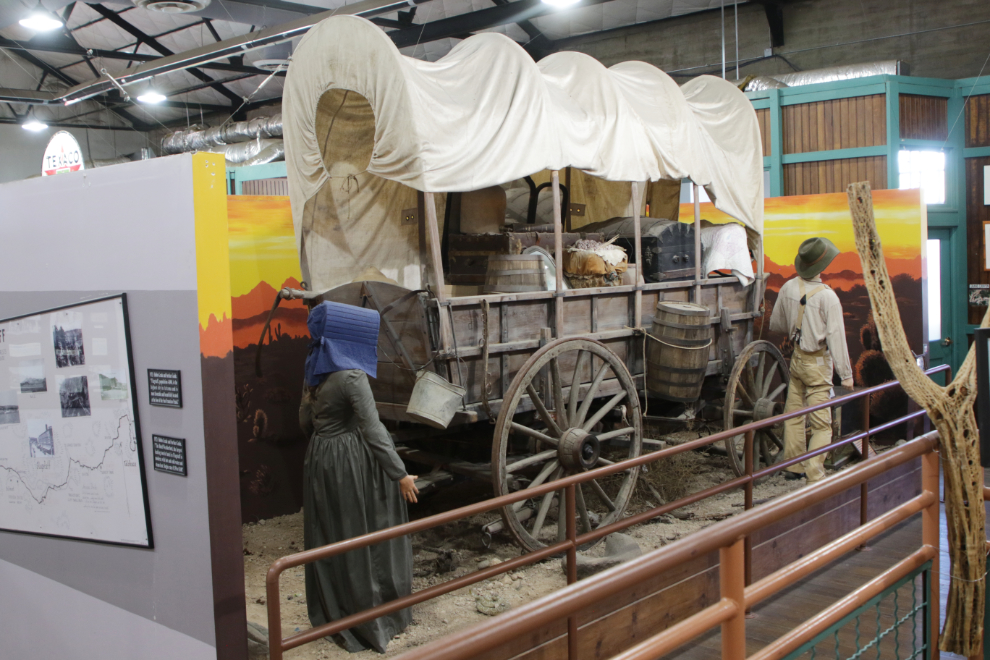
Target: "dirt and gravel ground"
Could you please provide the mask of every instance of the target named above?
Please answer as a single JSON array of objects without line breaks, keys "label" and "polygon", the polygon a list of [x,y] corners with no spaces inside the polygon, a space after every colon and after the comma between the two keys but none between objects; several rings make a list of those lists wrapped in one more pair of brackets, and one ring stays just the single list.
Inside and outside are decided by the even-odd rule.
[{"label": "dirt and gravel ground", "polygon": [[[560,560],[547,560],[540,563],[413,607],[413,623],[390,644],[387,655],[392,656],[487,618],[477,610],[475,595],[498,596],[512,608],[566,586]],[[457,522],[414,537],[414,591],[442,582],[500,561],[519,556],[520,551],[506,531],[495,535],[489,548],[482,543],[481,525],[498,518],[497,512]],[[265,574],[274,559],[303,549],[302,512],[243,526],[248,620],[266,627]],[[669,500],[722,483],[734,477],[726,456],[715,453],[687,452],[669,463],[640,476],[636,494],[627,511],[632,514],[656,505],[657,494]],[[626,531],[647,552],[743,511],[743,491],[735,491],[715,496]],[[283,636],[309,628],[302,567],[284,573],[281,584]],[[441,490],[409,510],[417,518],[491,497],[491,489],[483,484],[464,482]],[[354,659],[380,657],[373,651],[352,655],[325,639],[285,653],[288,660]],[[778,475],[755,486],[754,499],[757,504],[804,486],[804,481],[789,481]],[[675,442],[699,437],[697,432],[666,437]],[[452,551],[453,563],[449,562],[436,551]],[[602,543],[588,553],[596,556],[602,552]],[[451,570],[438,574],[438,564]]]}]

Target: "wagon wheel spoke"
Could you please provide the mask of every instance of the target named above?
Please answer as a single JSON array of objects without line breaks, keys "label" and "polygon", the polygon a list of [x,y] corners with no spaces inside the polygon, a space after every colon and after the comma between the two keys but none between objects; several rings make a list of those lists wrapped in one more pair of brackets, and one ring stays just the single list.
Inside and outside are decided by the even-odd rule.
[{"label": "wagon wheel spoke", "polygon": [[512,421],[511,426],[513,431],[531,437],[551,446],[558,446],[558,440],[539,431],[518,423]]},{"label": "wagon wheel spoke", "polygon": [[[775,360],[765,378],[763,384],[761,391],[762,395],[766,396],[770,389],[774,375],[775,375],[779,365]],[[775,390],[775,393],[779,393],[783,388],[782,387]],[[773,396],[769,396],[766,398],[776,398]],[[783,387],[787,387],[785,383]]]},{"label": "wagon wheel spoke", "polygon": [[611,512],[616,511],[616,506],[612,500],[608,496],[597,480],[592,480],[588,483],[598,498],[606,507]]},{"label": "wagon wheel spoke", "polygon": [[[559,468],[559,463],[557,460],[553,460],[545,466],[537,476],[527,487],[527,489],[536,487],[542,484],[552,472]],[[512,504],[514,511],[520,511],[525,504],[526,500],[525,500]]]},{"label": "wagon wheel spoke", "polygon": [[763,429],[763,432],[770,441],[780,450],[784,450],[784,444],[773,429],[774,428],[767,428]]},{"label": "wagon wheel spoke", "polygon": [[609,412],[620,402],[627,396],[627,392],[623,390],[616,394],[593,416],[582,425],[582,429],[585,431],[589,431]]},{"label": "wagon wheel spoke", "polygon": [[735,393],[738,394],[743,404],[753,409],[755,400],[748,392],[740,379],[740,381],[736,384]]},{"label": "wagon wheel spoke", "polygon": [[586,533],[591,531],[592,527],[581,484],[577,484],[575,488],[576,504],[577,511],[581,520],[582,530],[580,533]]},{"label": "wagon wheel spoke", "polygon": [[506,473],[512,473],[533,465],[541,463],[554,458],[558,453],[556,449],[551,449],[533,455],[506,466]]},{"label": "wagon wheel spoke", "polygon": [[596,466],[601,465],[609,466],[615,464],[615,462],[610,460],[603,457],[599,457],[596,462]]},{"label": "wagon wheel spoke", "polygon": [[763,394],[766,391],[763,389],[765,360],[766,354],[761,352],[758,361],[758,365],[755,379],[756,393],[758,396]]},{"label": "wagon wheel spoke", "polygon": [[559,360],[555,358],[551,362],[551,368],[550,370],[553,383],[553,408],[556,416],[556,420],[561,428],[568,428],[568,417],[563,398],[563,385],[559,365]]},{"label": "wagon wheel spoke", "polygon": [[609,367],[609,362],[604,362],[597,372],[584,400],[581,405],[576,416],[573,421],[573,426],[583,426],[585,419],[595,397],[605,376],[605,374]]},{"label": "wagon wheel spoke", "polygon": [[635,429],[632,426],[623,428],[597,435],[599,442],[603,442],[615,438],[624,436],[633,433]]},{"label": "wagon wheel spoke", "polygon": [[743,409],[739,408],[734,408],[732,412],[733,416],[736,417],[748,418],[752,418],[753,414],[752,410]]},{"label": "wagon wheel spoke", "polygon": [[567,411],[568,419],[576,419],[576,416],[581,385],[582,361],[586,355],[590,355],[587,351],[579,350],[576,360],[574,372],[572,378]]},{"label": "wagon wheel spoke", "polygon": [[526,386],[527,391],[535,407],[537,412],[551,433],[555,436],[560,437],[562,433],[556,422],[550,414],[545,405],[533,386],[531,381]]},{"label": "wagon wheel spoke", "polygon": [[[554,496],[557,495],[557,491],[552,491],[545,494],[539,508],[537,515],[531,534],[534,538],[538,539]],[[551,481],[558,479],[563,472],[563,468],[558,467],[553,476]]]},{"label": "wagon wheel spoke", "polygon": [[774,400],[787,388],[788,383],[784,382],[779,385],[775,388],[773,392],[769,394],[766,398]]}]

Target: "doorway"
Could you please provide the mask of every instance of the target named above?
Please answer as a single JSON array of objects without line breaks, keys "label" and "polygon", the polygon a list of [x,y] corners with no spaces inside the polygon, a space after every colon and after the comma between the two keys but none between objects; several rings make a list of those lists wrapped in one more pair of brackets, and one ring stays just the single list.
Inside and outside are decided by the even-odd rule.
[{"label": "doorway", "polygon": [[947,228],[929,228],[926,249],[925,271],[926,325],[926,337],[929,353],[929,368],[951,363],[952,345],[955,340],[953,331],[950,288],[951,268],[951,247],[950,242],[952,230]]}]

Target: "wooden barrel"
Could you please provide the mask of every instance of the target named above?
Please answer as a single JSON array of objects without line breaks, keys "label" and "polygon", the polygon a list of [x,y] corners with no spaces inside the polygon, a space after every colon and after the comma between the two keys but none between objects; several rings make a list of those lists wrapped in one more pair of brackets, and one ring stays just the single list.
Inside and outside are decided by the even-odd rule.
[{"label": "wooden barrel", "polygon": [[710,312],[707,307],[693,303],[660,301],[657,305],[653,323],[646,346],[646,386],[649,394],[671,401],[682,402],[694,402],[699,398],[707,367],[712,339],[712,329],[710,325]]},{"label": "wooden barrel", "polygon": [[546,286],[542,256],[538,254],[522,254],[518,255],[489,255],[484,293],[514,293],[519,292],[542,291],[546,290]]}]

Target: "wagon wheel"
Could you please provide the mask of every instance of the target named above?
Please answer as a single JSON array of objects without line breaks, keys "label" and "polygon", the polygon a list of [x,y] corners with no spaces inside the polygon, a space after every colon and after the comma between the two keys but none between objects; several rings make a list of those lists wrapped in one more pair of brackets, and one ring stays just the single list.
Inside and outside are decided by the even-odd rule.
[{"label": "wagon wheel", "polygon": [[[496,497],[561,479],[562,477],[640,455],[642,443],[642,422],[637,388],[624,363],[603,344],[589,339],[573,338],[553,341],[534,353],[518,372],[504,398],[495,429],[492,454],[493,484]],[[557,491],[502,508],[504,522],[521,546],[531,551],[552,544],[565,537],[566,528],[560,517],[564,509],[564,490]],[[638,476],[638,468],[582,484],[575,490],[578,535],[620,519],[630,499]],[[619,418],[612,431],[600,432],[601,422]],[[536,414],[520,415],[533,409]]]},{"label": "wagon wheel", "polygon": [[[768,341],[756,341],[749,344],[737,358],[727,384],[724,407],[724,426],[725,430],[781,414],[786,400],[789,377],[789,370],[780,351]],[[754,438],[754,470],[771,465],[783,457],[783,423],[757,431]],[[745,474],[745,435],[739,435],[725,440],[725,446],[736,475]]]}]

